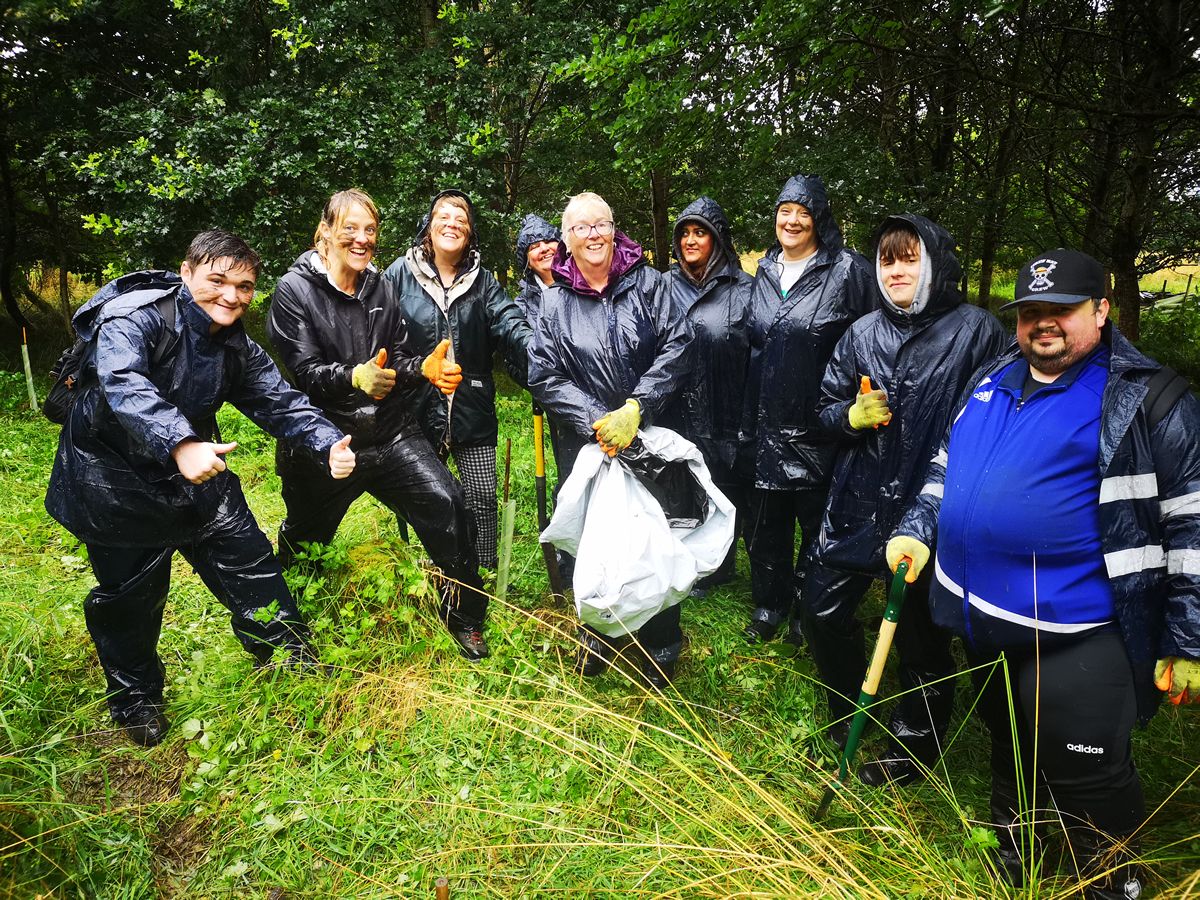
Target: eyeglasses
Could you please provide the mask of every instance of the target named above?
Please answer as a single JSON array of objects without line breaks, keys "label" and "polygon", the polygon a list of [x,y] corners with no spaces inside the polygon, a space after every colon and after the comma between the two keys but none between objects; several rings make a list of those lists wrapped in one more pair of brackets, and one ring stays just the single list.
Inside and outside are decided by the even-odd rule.
[{"label": "eyeglasses", "polygon": [[569,229],[574,236],[579,239],[585,239],[594,233],[599,236],[607,236],[613,233],[614,227],[614,222],[609,220],[591,224],[575,224]]}]

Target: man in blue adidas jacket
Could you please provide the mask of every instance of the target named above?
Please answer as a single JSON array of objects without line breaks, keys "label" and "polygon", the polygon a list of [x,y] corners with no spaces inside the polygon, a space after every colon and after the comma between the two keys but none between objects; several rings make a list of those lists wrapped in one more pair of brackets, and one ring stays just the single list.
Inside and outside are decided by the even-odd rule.
[{"label": "man in blue adidas jacket", "polygon": [[[1141,786],[1131,757],[1130,734],[1136,721],[1149,720],[1159,699],[1154,680],[1176,702],[1200,696],[1200,403],[1184,392],[1160,418],[1145,401],[1160,366],[1137,351],[1107,319],[1104,272],[1098,262],[1082,253],[1061,249],[1041,255],[1020,270],[1016,293],[1018,345],[977,379],[929,469],[928,482],[887,546],[892,569],[903,555],[913,557],[912,579],[927,562],[936,536],[931,611],[936,623],[962,635],[981,690],[979,709],[991,733],[992,821],[1000,839],[998,859],[1003,875],[1021,884],[1033,861],[1037,810],[1054,806],[1063,823],[1089,899],[1136,898],[1141,891],[1132,842],[1146,815]],[[1009,677],[992,665],[1003,653]]]}]

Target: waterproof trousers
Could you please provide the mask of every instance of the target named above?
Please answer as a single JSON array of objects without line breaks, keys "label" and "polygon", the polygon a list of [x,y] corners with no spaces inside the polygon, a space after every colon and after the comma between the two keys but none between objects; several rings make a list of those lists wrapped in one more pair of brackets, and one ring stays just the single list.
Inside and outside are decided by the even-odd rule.
[{"label": "waterproof trousers", "polygon": [[423,436],[417,435],[380,446],[356,448],[356,470],[347,478],[335,481],[325,468],[304,454],[278,449],[276,458],[287,515],[279,533],[280,561],[288,567],[305,542],[329,543],[353,501],[366,492],[412,526],[433,563],[444,573],[442,617],[454,628],[481,628],[486,614],[487,596],[483,592],[473,540],[473,530],[462,489]]},{"label": "waterproof trousers", "polygon": [[[933,567],[928,565],[914,584],[909,585],[894,637],[901,694],[890,717],[889,728],[894,750],[904,753],[928,768],[939,758],[953,708],[955,664],[950,650],[951,634],[936,627],[931,620],[928,602]],[[846,573],[811,563],[806,578],[803,605],[803,626],[819,676],[826,689],[831,721],[846,720],[853,714],[866,669],[863,626],[856,613],[873,577]]]},{"label": "waterproof trousers", "polygon": [[121,725],[142,706],[162,704],[165,670],[157,650],[170,579],[171,560],[176,549],[185,557],[209,589],[229,611],[234,632],[247,651],[260,661],[268,660],[276,648],[300,649],[309,635],[286,584],[270,543],[258,526],[240,493],[223,511],[225,517],[220,527],[193,543],[177,547],[151,548],[120,548],[88,543],[89,560],[98,583],[84,601],[85,620],[106,677],[109,707],[114,719]]},{"label": "waterproof trousers", "polygon": [[[751,621],[764,623],[773,628],[793,616],[799,617],[810,548],[818,533],[827,493],[827,488],[791,490],[769,490],[756,488],[751,491],[745,535],[750,564],[752,596],[755,607]],[[795,548],[795,531],[798,524],[801,530],[801,542],[798,554]]]},{"label": "waterproof trousers", "polygon": [[972,667],[986,666],[972,673],[980,696],[977,708],[991,735],[991,795],[992,821],[1001,843],[998,855],[1010,880],[1020,883],[1036,854],[1038,822],[1062,821],[1078,873],[1085,878],[1107,873],[1084,891],[1085,898],[1125,897],[1138,876],[1129,860],[1136,855],[1132,837],[1146,818],[1141,783],[1132,760],[1130,736],[1137,717],[1133,672],[1121,637],[1116,631],[1095,631],[1088,634],[1006,651],[981,652],[967,651]]}]

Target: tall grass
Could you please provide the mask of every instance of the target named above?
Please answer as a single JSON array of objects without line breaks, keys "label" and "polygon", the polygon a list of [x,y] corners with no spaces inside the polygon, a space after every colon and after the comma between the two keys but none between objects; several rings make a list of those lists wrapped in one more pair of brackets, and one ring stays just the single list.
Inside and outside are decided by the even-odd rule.
[{"label": "tall grass", "polygon": [[[513,435],[518,538],[508,603],[493,602],[488,629],[494,657],[474,666],[458,657],[438,620],[430,577],[382,507],[365,499],[356,504],[316,575],[292,574],[292,583],[334,673],[326,679],[255,670],[230,633],[226,614],[178,560],[161,651],[168,668],[168,712],[175,726],[162,747],[142,751],[113,731],[103,704],[101,676],[80,613],[80,600],[92,581],[80,548],[45,517],[39,505],[57,433],[25,412],[2,413],[0,532],[0,895],[19,897],[428,897],[437,875],[449,877],[455,897],[990,897],[1007,895],[987,867],[987,772],[984,734],[969,712],[969,679],[961,677],[961,713],[943,761],[920,787],[883,791],[847,784],[824,822],[810,813],[834,771],[834,750],[821,736],[823,711],[809,661],[778,643],[750,647],[738,636],[749,606],[744,558],[739,581],[683,608],[687,645],[676,687],[660,697],[636,679],[636,647],[606,675],[584,682],[572,673],[574,616],[548,598],[536,540],[527,400],[514,393],[500,398],[503,433]],[[1161,895],[1199,895],[1200,825],[1195,711],[1168,709],[1135,746],[1153,813],[1141,849]],[[230,460],[268,534],[283,515],[268,442],[235,414],[222,414],[222,432],[240,444]],[[1030,897],[1071,897],[1075,886],[1051,854]]]}]

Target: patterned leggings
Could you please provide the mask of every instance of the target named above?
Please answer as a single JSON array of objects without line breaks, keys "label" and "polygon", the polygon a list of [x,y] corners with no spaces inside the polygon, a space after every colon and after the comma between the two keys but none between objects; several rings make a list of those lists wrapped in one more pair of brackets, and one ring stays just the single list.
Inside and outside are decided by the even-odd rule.
[{"label": "patterned leggings", "polygon": [[494,570],[497,566],[497,544],[498,522],[496,460],[496,446],[475,446],[471,447],[452,447],[451,452],[457,467],[467,506],[474,520],[476,535],[475,545],[480,565]]}]

